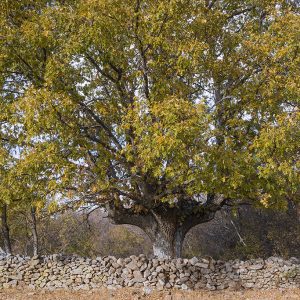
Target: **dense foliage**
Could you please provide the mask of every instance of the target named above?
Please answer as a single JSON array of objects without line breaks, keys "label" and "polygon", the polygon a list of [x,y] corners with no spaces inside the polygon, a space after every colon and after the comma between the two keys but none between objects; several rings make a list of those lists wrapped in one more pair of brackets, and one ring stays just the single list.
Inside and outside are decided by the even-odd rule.
[{"label": "dense foliage", "polygon": [[146,214],[162,204],[166,207],[179,207],[185,219],[186,203],[198,201],[192,209],[198,211],[212,194],[219,201],[209,206],[247,201],[268,207],[285,208],[288,202],[299,199],[300,168],[299,57],[299,8],[297,1],[279,0],[216,0],[150,0],[76,0],[71,1],[22,0],[18,1],[1,1],[0,8],[0,189],[2,202],[30,205],[40,208],[45,206],[54,211],[61,205],[71,205],[76,208],[86,204],[108,205],[116,209],[123,207],[135,214]]}]

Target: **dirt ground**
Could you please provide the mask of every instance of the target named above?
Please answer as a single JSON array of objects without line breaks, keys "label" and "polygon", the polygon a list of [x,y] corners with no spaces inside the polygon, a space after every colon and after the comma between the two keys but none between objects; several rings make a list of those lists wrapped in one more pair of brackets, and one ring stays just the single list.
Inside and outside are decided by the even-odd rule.
[{"label": "dirt ground", "polygon": [[142,290],[130,289],[124,289],[113,291],[105,289],[96,291],[85,291],[75,292],[59,291],[49,292],[41,291],[23,290],[12,289],[8,290],[0,290],[0,300],[85,300],[83,299],[92,300],[111,300],[109,299],[121,300],[195,300],[199,299],[204,300],[262,300],[300,300],[300,289],[293,289],[282,291],[278,290],[258,291],[246,290],[248,291],[224,291],[220,292],[216,291],[215,292],[197,291],[174,291],[154,292],[149,295],[143,295]]}]

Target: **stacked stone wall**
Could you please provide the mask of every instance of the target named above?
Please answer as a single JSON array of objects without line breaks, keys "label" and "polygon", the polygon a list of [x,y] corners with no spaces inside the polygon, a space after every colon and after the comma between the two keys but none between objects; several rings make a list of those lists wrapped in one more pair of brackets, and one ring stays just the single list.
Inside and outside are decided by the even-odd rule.
[{"label": "stacked stone wall", "polygon": [[242,288],[250,289],[289,288],[300,287],[300,260],[293,258],[287,260],[277,257],[271,257],[265,260],[259,259],[245,261],[235,260],[225,262],[221,261],[216,261],[210,258],[174,259],[150,259],[143,255],[137,256],[131,256],[127,258],[101,257],[93,259],[74,256],[52,255],[43,257],[32,257],[12,256],[0,257],[0,288],[21,287],[28,287],[34,289],[43,289],[52,290],[56,289],[85,290],[95,289],[103,287],[111,288],[132,287],[140,287],[159,290],[173,288],[188,289],[222,290],[227,288],[238,289]]}]

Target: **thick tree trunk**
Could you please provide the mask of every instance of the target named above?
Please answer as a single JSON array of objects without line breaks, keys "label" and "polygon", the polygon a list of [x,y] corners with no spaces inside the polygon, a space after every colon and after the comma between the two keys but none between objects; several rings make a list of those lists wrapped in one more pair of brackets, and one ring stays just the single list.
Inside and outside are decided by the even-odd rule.
[{"label": "thick tree trunk", "polygon": [[178,210],[170,208],[166,210],[164,209],[151,210],[151,214],[152,218],[149,225],[144,230],[150,238],[153,246],[153,254],[159,258],[168,257],[181,257],[182,247],[183,242],[185,235],[189,228],[185,226],[185,223],[180,223],[178,216]]},{"label": "thick tree trunk", "polygon": [[31,218],[30,224],[31,226],[32,239],[33,251],[33,255],[35,256],[39,254],[39,243],[37,230],[36,213],[36,209],[33,207],[31,207],[31,212],[30,210]]},{"label": "thick tree trunk", "polygon": [[5,204],[3,204],[1,208],[1,231],[4,242],[4,250],[6,253],[7,254],[11,254],[12,252],[11,243],[10,239],[9,228],[7,220],[7,205]]},{"label": "thick tree trunk", "polygon": [[151,238],[153,247],[153,254],[158,257],[160,258],[167,257],[174,257],[178,258],[181,257],[182,253],[182,247],[183,241],[185,236],[182,231],[181,228],[174,228],[174,231],[170,234],[167,233],[163,231],[157,231],[153,238],[152,236]]}]

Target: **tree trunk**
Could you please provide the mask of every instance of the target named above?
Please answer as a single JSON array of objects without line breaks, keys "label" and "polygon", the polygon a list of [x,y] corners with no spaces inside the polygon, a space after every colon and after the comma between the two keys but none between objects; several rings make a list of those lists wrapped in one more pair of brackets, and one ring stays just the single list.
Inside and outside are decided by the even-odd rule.
[{"label": "tree trunk", "polygon": [[3,204],[1,208],[1,231],[4,242],[4,250],[6,253],[7,254],[11,254],[12,252],[11,243],[10,239],[9,228],[7,220],[7,204]]},{"label": "tree trunk", "polygon": [[183,241],[185,236],[182,231],[181,228],[174,228],[174,231],[170,234],[165,233],[167,232],[161,231],[157,231],[155,235],[151,239],[153,247],[153,254],[158,257],[160,258],[169,257],[174,257],[178,258],[181,257],[182,253],[182,247]]},{"label": "tree trunk", "polygon": [[36,220],[36,211],[35,207],[31,207],[31,212],[30,210],[31,218],[31,223],[30,221],[32,235],[33,251],[33,255],[35,256],[39,254],[39,245],[37,229]]},{"label": "tree trunk", "polygon": [[153,246],[153,254],[159,258],[170,257],[181,257],[182,247],[183,242],[185,235],[187,231],[183,224],[179,223],[179,219],[177,214],[177,210],[169,208],[168,210],[151,210],[152,219],[148,227],[144,228],[144,230],[150,238]]}]

